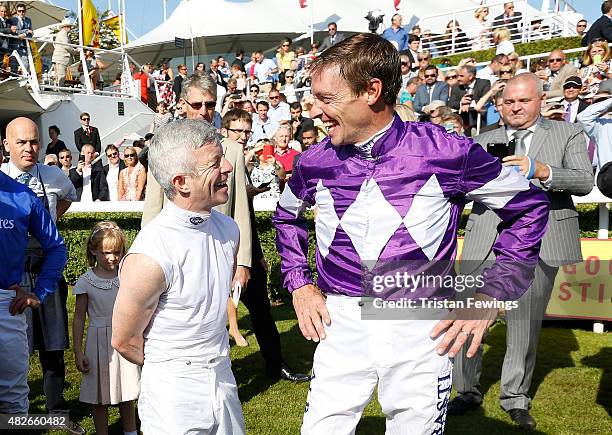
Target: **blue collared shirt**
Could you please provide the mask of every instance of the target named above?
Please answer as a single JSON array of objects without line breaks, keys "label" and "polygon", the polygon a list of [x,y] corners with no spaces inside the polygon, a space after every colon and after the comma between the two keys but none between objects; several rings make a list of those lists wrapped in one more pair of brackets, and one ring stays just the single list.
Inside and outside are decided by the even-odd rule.
[{"label": "blue collared shirt", "polygon": [[597,150],[598,164],[600,168],[612,160],[612,118],[605,117],[605,114],[612,109],[612,97],[590,105],[577,115],[577,120],[582,126],[587,134],[597,145]]},{"label": "blue collared shirt", "polygon": [[67,260],[67,249],[50,215],[39,200],[30,189],[0,172],[0,265],[0,289],[6,289],[21,282],[25,261],[25,251],[28,244],[28,233],[39,241],[45,255],[45,260],[33,291],[42,303],[48,295],[53,293],[60,278]]},{"label": "blue collared shirt", "polygon": [[395,41],[398,45],[398,51],[406,50],[409,47],[408,42],[408,32],[404,28],[400,27],[395,31],[391,26],[383,32],[382,37],[387,40],[391,42]]}]

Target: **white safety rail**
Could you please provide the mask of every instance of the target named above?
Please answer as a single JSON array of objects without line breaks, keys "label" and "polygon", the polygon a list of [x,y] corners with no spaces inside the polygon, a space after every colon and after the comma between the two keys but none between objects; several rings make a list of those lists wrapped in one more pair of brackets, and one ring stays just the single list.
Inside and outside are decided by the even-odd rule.
[{"label": "white safety rail", "polygon": [[[54,72],[53,67],[48,72],[43,74],[40,83],[37,75],[30,45],[26,44],[28,55],[29,68],[26,68],[17,52],[13,51],[9,56],[14,57],[23,74],[19,75],[13,73],[10,75],[26,79],[33,93],[39,95],[41,90],[60,91],[70,93],[83,93],[115,96],[127,98],[139,98],[138,89],[131,74],[122,74],[122,87],[118,90],[102,90],[92,88],[90,80],[84,80],[79,84],[61,87],[53,84],[52,76]],[[63,43],[46,38],[31,37],[24,40],[35,42],[39,47],[39,53],[43,53],[46,46],[50,44],[68,47],[77,52],[79,61],[68,66],[74,72],[73,77],[78,77],[82,74],[78,71],[78,66],[82,68],[83,77],[89,77],[88,68],[84,52],[87,47],[75,44]],[[126,53],[114,50],[107,50],[100,48],[94,48],[97,58],[104,58],[103,62],[108,65],[115,64],[119,66],[118,71],[129,71],[129,57]],[[18,37],[10,34],[3,37],[18,39]]]},{"label": "white safety rail", "polygon": [[[422,32],[429,29],[432,33],[430,38],[421,40],[421,49],[430,51],[436,57],[446,56],[461,53],[465,53],[475,50],[481,50],[495,47],[493,40],[493,30],[507,26],[503,24],[494,25],[494,17],[503,12],[503,1],[489,2],[485,5],[451,11],[423,17],[419,20],[418,24]],[[554,37],[561,37],[576,36],[575,25],[579,16],[568,2],[559,0],[562,4],[558,10],[553,9],[546,12],[540,12],[529,6],[526,0],[514,1],[515,11],[522,13],[522,19],[517,23],[518,31],[512,38],[512,43],[530,42],[540,40],[548,40]],[[474,17],[474,13],[478,7],[488,7],[490,12],[487,21],[487,28],[482,39],[483,29]],[[458,23],[458,29],[449,28],[450,23]],[[540,24],[534,23],[534,20],[541,20]]]},{"label": "white safety rail", "polygon": [[[66,213],[75,213],[90,212],[94,213],[103,212],[143,212],[144,201],[117,201],[115,202],[105,201],[99,202],[74,202]],[[588,195],[581,197],[573,197],[574,204],[584,204],[595,203],[599,204],[599,214],[598,239],[609,239],[609,209],[612,199],[605,196],[601,193],[597,187],[594,187],[593,191]],[[258,212],[265,211],[275,211],[275,208],[260,209],[256,206],[254,210]],[[471,209],[471,203],[466,205],[466,209]]]}]

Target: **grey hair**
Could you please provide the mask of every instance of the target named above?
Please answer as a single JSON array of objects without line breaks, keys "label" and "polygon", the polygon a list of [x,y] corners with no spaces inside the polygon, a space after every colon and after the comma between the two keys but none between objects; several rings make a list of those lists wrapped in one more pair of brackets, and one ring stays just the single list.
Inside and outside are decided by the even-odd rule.
[{"label": "grey hair", "polygon": [[194,74],[182,82],[182,87],[180,95],[180,98],[187,100],[188,98],[188,94],[191,89],[196,89],[211,94],[216,101],[217,95],[217,85],[213,79],[207,74],[197,75],[199,74]]},{"label": "grey hair", "polygon": [[149,166],[153,176],[159,183],[168,199],[173,200],[176,194],[172,180],[175,175],[195,172],[196,162],[191,152],[209,144],[220,146],[220,138],[214,127],[208,121],[185,119],[171,122],[160,128],[151,141],[148,154]]}]

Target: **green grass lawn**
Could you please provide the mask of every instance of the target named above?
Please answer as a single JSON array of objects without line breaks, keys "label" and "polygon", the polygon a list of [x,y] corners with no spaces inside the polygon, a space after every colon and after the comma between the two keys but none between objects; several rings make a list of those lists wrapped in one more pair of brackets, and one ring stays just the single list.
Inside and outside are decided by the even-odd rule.
[{"label": "green grass lawn", "polygon": [[[532,413],[538,424],[538,432],[546,434],[612,434],[612,333],[596,334],[584,330],[559,327],[545,327],[542,332],[532,390],[534,397]],[[252,333],[248,314],[241,304],[239,324],[249,343],[247,348],[232,347],[232,361],[245,416],[247,432],[251,434],[298,434],[309,384],[293,384],[283,380],[272,385],[264,376],[264,366],[255,337]],[[505,325],[499,322],[492,330],[486,346],[482,383],[486,396],[482,409],[461,417],[449,417],[446,426],[446,434],[510,434],[519,432],[498,405],[499,379],[505,347]],[[309,372],[315,345],[302,338],[291,305],[272,308],[280,332],[285,360],[297,371]],[[91,433],[95,433],[89,406],[78,402],[80,376],[75,367],[72,352],[66,351],[67,374],[65,396],[72,407],[72,415]],[[366,409],[357,430],[358,434],[384,434],[385,420],[377,401],[373,400]],[[38,361],[34,356],[30,374],[30,413],[43,413],[42,377]],[[117,408],[111,408],[111,434],[123,434]],[[71,312],[75,297],[70,297],[69,305]]]}]

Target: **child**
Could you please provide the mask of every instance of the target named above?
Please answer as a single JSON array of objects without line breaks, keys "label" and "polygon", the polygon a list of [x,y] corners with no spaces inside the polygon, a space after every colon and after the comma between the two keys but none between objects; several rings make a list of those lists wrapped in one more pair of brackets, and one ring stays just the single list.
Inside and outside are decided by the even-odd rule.
[{"label": "child", "polygon": [[[93,416],[97,435],[104,435],[108,434],[108,405],[118,404],[125,435],[137,435],[133,400],[138,399],[140,387],[139,383],[140,369],[120,356],[111,346],[111,322],[113,309],[119,286],[118,265],[125,253],[126,245],[124,235],[115,222],[103,221],[95,225],[87,242],[86,253],[88,263],[91,268],[79,278],[73,289],[76,299],[73,329],[75,362],[78,370],[83,373],[80,391],[80,402],[93,404]],[[82,344],[86,312],[89,320],[85,354],[83,353]]]}]

